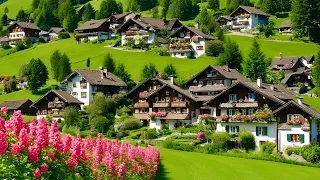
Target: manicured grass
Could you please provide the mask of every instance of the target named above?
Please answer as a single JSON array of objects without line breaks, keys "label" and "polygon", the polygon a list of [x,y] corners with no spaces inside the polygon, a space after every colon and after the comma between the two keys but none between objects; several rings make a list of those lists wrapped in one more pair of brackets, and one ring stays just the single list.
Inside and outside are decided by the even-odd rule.
[{"label": "manicured grass", "polygon": [[[268,58],[269,57],[273,59],[274,57],[279,56],[279,53],[282,52],[284,56],[295,56],[310,55],[314,55],[317,53],[318,49],[319,46],[313,43],[293,42],[286,42],[267,40],[258,40],[261,49],[265,54]],[[228,35],[226,36],[230,38],[238,43],[241,51],[243,55],[243,57],[247,57],[247,55],[249,52],[252,45],[253,39],[254,38],[242,36]]]},{"label": "manicured grass", "polygon": [[265,180],[269,179],[276,180],[290,179],[291,180],[312,180],[320,178],[319,169],[317,168],[307,167],[288,164],[273,162],[238,158],[204,154],[198,153],[178,151],[160,148],[161,159],[158,172],[157,173],[156,180],[182,179],[185,180],[207,180],[211,179],[222,180],[229,180],[233,179],[242,180]]},{"label": "manicured grass", "polygon": [[315,98],[307,96],[303,96],[304,100],[305,103],[308,104],[319,111],[320,111],[320,98]]},{"label": "manicured grass", "polygon": [[7,6],[9,10],[8,15],[8,17],[13,18],[15,19],[18,12],[21,9],[27,10],[29,12],[31,8],[31,5],[33,0],[9,0],[4,3],[0,5],[0,16],[1,18],[4,13],[5,6],[6,8]]}]

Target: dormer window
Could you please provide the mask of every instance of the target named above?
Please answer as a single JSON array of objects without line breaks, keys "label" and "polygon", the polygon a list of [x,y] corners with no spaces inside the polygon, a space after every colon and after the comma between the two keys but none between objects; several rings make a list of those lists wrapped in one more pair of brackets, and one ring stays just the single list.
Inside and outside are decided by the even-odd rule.
[{"label": "dormer window", "polygon": [[166,96],[169,96],[170,94],[168,89],[166,92]]},{"label": "dormer window", "polygon": [[203,81],[199,81],[198,85],[199,87],[203,86],[204,82],[203,84]]}]

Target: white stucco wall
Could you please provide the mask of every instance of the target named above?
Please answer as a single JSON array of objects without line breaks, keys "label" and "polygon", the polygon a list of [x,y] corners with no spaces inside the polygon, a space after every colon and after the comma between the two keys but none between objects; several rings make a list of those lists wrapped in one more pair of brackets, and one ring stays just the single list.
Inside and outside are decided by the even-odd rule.
[{"label": "white stucco wall", "polygon": [[[146,32],[140,32],[144,35],[129,36],[132,38],[137,38],[135,37],[140,36],[144,37],[147,36],[148,38],[147,43],[150,44],[157,42],[157,37],[155,33],[154,32],[150,32],[144,31]],[[123,46],[125,44],[126,38],[127,37],[125,33],[126,32],[121,32],[121,45]]]},{"label": "white stucco wall", "polygon": [[149,128],[153,129],[154,128],[158,129],[156,130],[161,130],[161,126],[162,127],[160,119],[156,118],[155,120],[150,120]]},{"label": "white stucco wall", "polygon": [[[278,144],[280,148],[279,150],[282,152],[284,152],[287,147],[301,146],[305,145],[310,144],[310,131],[305,131],[301,130],[301,126],[299,125],[295,126],[292,126],[291,130],[283,130],[279,129],[279,140]],[[304,134],[304,143],[298,142],[288,142],[287,138],[287,134]]]},{"label": "white stucco wall", "polygon": [[171,56],[175,58],[186,58],[192,54],[189,52],[185,52],[183,56],[182,53],[172,53]]},{"label": "white stucco wall", "polygon": [[[80,82],[82,79],[82,77],[78,75],[77,75],[72,78],[71,82],[68,82],[67,86],[67,90],[72,96],[72,92],[77,92],[77,99],[84,103],[84,106],[89,105],[93,98],[92,93],[92,87],[89,83],[85,83],[87,84],[87,89],[82,89],[80,86]],[[85,98],[81,98],[81,92],[85,92],[87,93],[87,97]],[[73,83],[76,83],[77,87],[73,87]]]},{"label": "white stucco wall", "polygon": [[[226,132],[226,125],[231,126],[239,126],[239,131],[246,130],[252,132],[253,135],[255,136],[256,146],[259,150],[260,146],[259,148],[260,141],[267,141],[276,143],[277,133],[277,123],[275,122],[268,124],[270,123],[241,123],[243,122],[236,123],[232,122],[224,123],[218,122],[216,131],[221,132]],[[256,136],[256,129],[257,125],[259,127],[267,127],[268,129],[267,136]]]},{"label": "white stucco wall", "polygon": [[[205,40],[201,38],[199,42],[191,42],[191,44],[193,48],[195,51],[195,57],[197,57],[201,56],[205,54]],[[199,46],[203,46],[203,50],[197,50],[196,47]]]}]

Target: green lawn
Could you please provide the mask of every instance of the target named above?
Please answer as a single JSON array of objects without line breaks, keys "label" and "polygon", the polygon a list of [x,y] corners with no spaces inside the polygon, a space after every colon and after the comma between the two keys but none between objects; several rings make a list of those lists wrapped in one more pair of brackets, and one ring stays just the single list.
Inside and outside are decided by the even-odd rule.
[{"label": "green lawn", "polygon": [[319,111],[320,111],[320,98],[315,98],[307,96],[303,96],[304,100],[305,103],[311,105],[311,106]]},{"label": "green lawn", "polygon": [[256,180],[302,180],[311,180],[320,179],[319,168],[314,168],[274,162],[238,158],[204,154],[199,153],[178,151],[160,148],[161,159],[157,175],[156,180],[204,180]]},{"label": "green lawn", "polygon": [[29,11],[31,9],[31,5],[33,0],[9,0],[4,3],[0,5],[0,17],[1,15],[1,18],[4,13],[5,6],[6,8],[7,6],[9,10],[8,15],[11,18],[15,18],[19,10],[22,9]]},{"label": "green lawn", "polygon": [[[313,43],[293,42],[286,42],[267,40],[258,40],[261,50],[265,53],[267,57],[273,58],[280,55],[278,53],[282,52],[284,56],[295,56],[310,55],[314,55],[317,53],[318,49],[319,46]],[[249,53],[253,40],[253,38],[242,36],[229,35],[226,37],[230,37],[230,38],[238,43],[241,51],[243,55],[243,57],[247,57],[248,52]]]}]

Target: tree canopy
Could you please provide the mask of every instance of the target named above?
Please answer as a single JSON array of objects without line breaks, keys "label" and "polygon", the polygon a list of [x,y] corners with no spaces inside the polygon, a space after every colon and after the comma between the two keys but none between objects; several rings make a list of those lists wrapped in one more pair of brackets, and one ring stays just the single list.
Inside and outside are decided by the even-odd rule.
[{"label": "tree canopy", "polygon": [[48,79],[48,72],[47,68],[43,62],[39,59],[31,59],[28,65],[28,85],[33,94],[37,93],[39,88],[46,84],[46,82]]},{"label": "tree canopy", "polygon": [[313,65],[312,70],[312,81],[315,86],[316,87],[318,91],[317,93],[319,93],[320,91],[320,47],[319,49]]},{"label": "tree canopy", "polygon": [[110,53],[108,53],[108,54],[104,56],[103,62],[102,66],[103,64],[103,67],[107,68],[109,72],[113,73],[113,71],[114,73],[116,69],[116,65],[114,59],[112,58]]},{"label": "tree canopy", "polygon": [[225,42],[223,46],[224,51],[219,55],[218,60],[219,65],[228,65],[230,68],[241,69],[241,64],[243,60],[238,44],[234,41],[228,38]]}]

